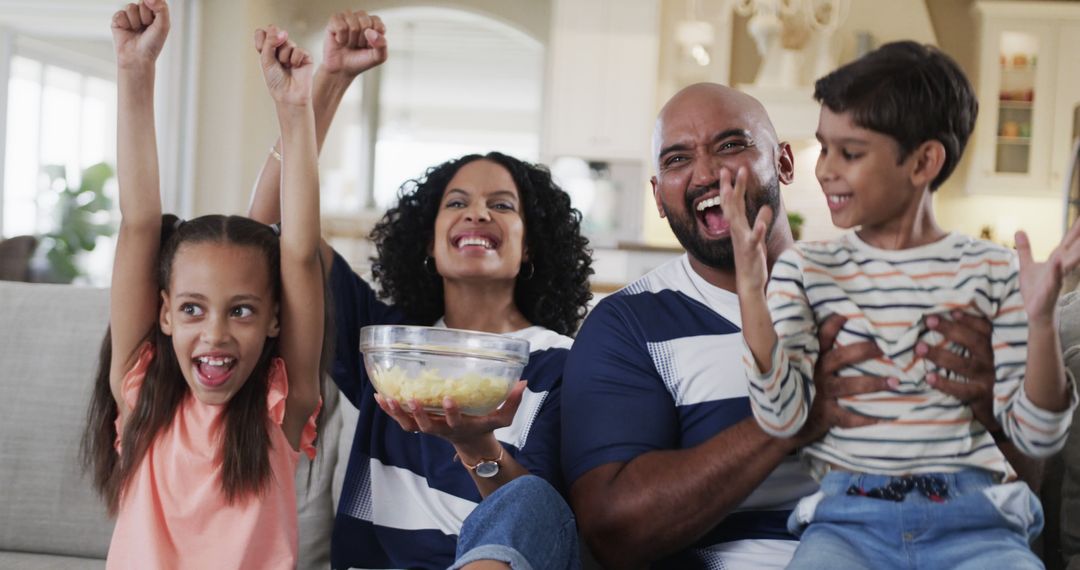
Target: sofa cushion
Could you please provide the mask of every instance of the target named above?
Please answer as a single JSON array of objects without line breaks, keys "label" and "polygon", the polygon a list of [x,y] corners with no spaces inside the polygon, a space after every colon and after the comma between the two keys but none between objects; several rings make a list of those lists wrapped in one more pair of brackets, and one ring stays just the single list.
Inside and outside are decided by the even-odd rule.
[{"label": "sofa cushion", "polygon": [[83,478],[78,455],[100,345],[108,318],[108,290],[57,285],[0,282],[0,427],[0,505],[0,549],[71,556],[104,558],[113,526],[87,478]]},{"label": "sofa cushion", "polygon": [[93,558],[85,558],[14,552],[0,552],[0,568],[7,570],[55,570],[59,569],[70,570],[104,570],[106,566],[105,560]]}]

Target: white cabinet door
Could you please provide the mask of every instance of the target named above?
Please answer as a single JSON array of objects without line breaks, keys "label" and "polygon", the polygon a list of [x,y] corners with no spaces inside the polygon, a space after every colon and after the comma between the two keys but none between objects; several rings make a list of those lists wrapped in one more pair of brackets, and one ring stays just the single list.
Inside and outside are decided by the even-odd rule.
[{"label": "white cabinet door", "polygon": [[1051,159],[1050,182],[1051,190],[1058,191],[1065,186],[1063,177],[1068,176],[1068,169],[1072,160],[1071,156],[1075,138],[1080,132],[1080,64],[1080,22],[1074,24],[1061,26],[1058,35],[1058,56],[1056,75],[1057,84],[1053,118],[1053,138]]},{"label": "white cabinet door", "polygon": [[976,3],[981,19],[980,76],[977,88],[980,104],[979,120],[968,150],[971,154],[968,187],[970,192],[1020,194],[1044,197],[1059,196],[1063,186],[1080,112],[1080,4],[1060,2],[1017,2],[996,1]]},{"label": "white cabinet door", "polygon": [[659,46],[659,0],[555,0],[553,8],[553,23],[549,47],[543,156],[547,161],[562,155],[598,160],[630,159],[640,160],[648,156],[655,100]]},{"label": "white cabinet door", "polygon": [[973,141],[972,174],[969,178],[969,187],[974,193],[1045,194],[1049,192],[1050,159],[1053,142],[1057,40],[1057,27],[1052,24],[1022,20],[1007,20],[987,16],[983,20],[980,59],[980,78],[977,93],[981,104]]}]

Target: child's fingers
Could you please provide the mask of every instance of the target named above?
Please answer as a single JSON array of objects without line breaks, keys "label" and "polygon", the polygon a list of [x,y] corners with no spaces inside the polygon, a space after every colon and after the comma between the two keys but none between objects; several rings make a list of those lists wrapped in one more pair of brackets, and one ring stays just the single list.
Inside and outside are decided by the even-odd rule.
[{"label": "child's fingers", "polygon": [[289,66],[295,49],[295,44],[290,41],[277,49],[276,58],[283,66]]},{"label": "child's fingers", "polygon": [[153,21],[158,23],[155,25],[168,29],[170,26],[170,18],[169,7],[166,0],[144,0],[144,4],[152,13]]},{"label": "child's fingers", "polygon": [[1076,220],[1078,221],[1074,221],[1073,225],[1070,227],[1062,241],[1063,244],[1071,244],[1080,241],[1080,219]]},{"label": "child's fingers", "polygon": [[1077,245],[1065,251],[1063,251],[1060,257],[1063,273],[1070,273],[1080,266],[1080,244]]},{"label": "child's fingers", "polygon": [[262,39],[256,47],[260,54],[264,67],[273,65],[277,55],[277,48],[287,42],[288,38],[286,33],[275,26],[271,25],[260,30],[263,34],[256,33],[256,40]]},{"label": "child's fingers", "polygon": [[143,26],[149,26],[153,23],[154,19],[154,15],[149,6],[144,2],[140,2],[138,6],[139,6],[139,14],[141,22]]},{"label": "child's fingers", "polygon": [[128,19],[126,10],[121,10],[114,14],[112,22],[112,27],[116,29],[128,31],[132,30],[132,26]]},{"label": "child's fingers", "polygon": [[1054,299],[1058,296],[1063,285],[1064,275],[1064,269],[1060,258],[1049,260],[1050,268],[1050,274],[1053,297]]},{"label": "child's fingers", "polygon": [[731,228],[733,233],[738,232],[742,235],[751,231],[745,208],[745,183],[741,186],[734,181],[731,171],[727,167],[722,167],[718,176],[719,180],[721,196],[721,206],[724,217]]},{"label": "child's fingers", "polygon": [[294,68],[302,67],[310,58],[306,51],[303,50],[294,46],[290,62],[290,66]]},{"label": "child's fingers", "polygon": [[277,48],[287,43],[289,40],[287,31],[281,29],[275,25],[270,25],[266,27],[266,40],[271,48]]},{"label": "child's fingers", "polygon": [[144,27],[142,24],[140,13],[140,9],[138,5],[133,3],[129,3],[124,10],[126,13],[127,19],[130,25],[130,29],[137,32],[142,30]]},{"label": "child's fingers", "polygon": [[1073,271],[1080,263],[1080,223],[1074,223],[1053,253],[1051,258],[1055,255],[1061,259],[1062,265],[1062,270],[1066,273]]},{"label": "child's fingers", "polygon": [[254,39],[255,49],[261,53],[263,44],[265,43],[267,33],[266,33],[265,29],[260,28],[255,30]]},{"label": "child's fingers", "polygon": [[1025,268],[1032,263],[1032,256],[1027,233],[1021,230],[1016,232],[1014,237],[1016,250],[1018,255],[1021,269]]},{"label": "child's fingers", "polygon": [[768,228],[771,223],[773,216],[773,214],[771,206],[765,205],[758,211],[754,227],[754,242],[757,243],[764,241]]}]

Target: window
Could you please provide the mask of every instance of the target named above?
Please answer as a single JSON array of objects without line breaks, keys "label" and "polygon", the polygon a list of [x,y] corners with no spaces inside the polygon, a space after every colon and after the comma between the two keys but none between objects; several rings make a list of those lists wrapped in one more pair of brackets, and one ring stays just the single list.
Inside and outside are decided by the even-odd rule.
[{"label": "window", "polygon": [[322,176],[324,207],[328,212],[358,212],[364,209],[384,210],[395,203],[398,189],[405,181],[422,176],[426,169],[465,154],[498,151],[529,161],[538,160],[544,48],[540,42],[501,22],[465,11],[436,8],[403,8],[379,12],[389,29],[393,30],[390,62],[362,76],[369,86],[355,85],[343,101],[335,130],[324,151]]},{"label": "window", "polygon": [[[71,66],[55,64],[45,59],[16,54],[10,59],[3,185],[2,221],[0,228],[4,237],[27,234],[41,235],[55,230],[57,221],[57,192],[49,187],[49,179],[42,167],[54,165],[65,167],[68,186],[78,185],[80,173],[87,167],[100,162],[115,165],[116,86],[113,80],[88,73]],[[95,251],[82,260],[90,284],[107,284],[113,244],[111,238],[100,238]],[[116,189],[114,180],[106,189],[116,211]]]}]

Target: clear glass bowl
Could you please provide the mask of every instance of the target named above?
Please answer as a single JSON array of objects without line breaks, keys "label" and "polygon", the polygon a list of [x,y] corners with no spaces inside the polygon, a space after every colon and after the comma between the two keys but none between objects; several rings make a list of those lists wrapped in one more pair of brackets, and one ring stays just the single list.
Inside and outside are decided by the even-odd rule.
[{"label": "clear glass bowl", "polygon": [[385,398],[392,398],[403,404],[414,398],[429,412],[441,414],[444,396],[452,398],[462,412],[471,415],[486,415],[501,406],[529,359],[529,341],[502,335],[444,328],[396,325],[364,326],[360,332],[360,348],[368,375],[377,391]]}]

